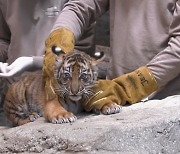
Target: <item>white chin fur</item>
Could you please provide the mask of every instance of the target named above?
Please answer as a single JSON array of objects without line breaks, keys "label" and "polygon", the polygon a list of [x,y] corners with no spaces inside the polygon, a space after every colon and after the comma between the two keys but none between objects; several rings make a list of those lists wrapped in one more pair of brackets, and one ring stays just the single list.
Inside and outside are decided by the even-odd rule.
[{"label": "white chin fur", "polygon": [[73,95],[75,96],[71,95],[68,97],[73,101],[78,101],[83,97],[81,96],[77,96]]}]

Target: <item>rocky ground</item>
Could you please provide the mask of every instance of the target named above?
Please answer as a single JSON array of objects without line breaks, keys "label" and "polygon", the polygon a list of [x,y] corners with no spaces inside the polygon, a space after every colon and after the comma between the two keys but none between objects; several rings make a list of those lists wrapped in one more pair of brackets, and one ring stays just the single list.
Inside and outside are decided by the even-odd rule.
[{"label": "rocky ground", "polygon": [[100,154],[142,154],[175,154],[180,153],[180,111],[180,95],[178,96],[172,96],[162,100],[154,100],[138,103],[134,105],[123,107],[121,113],[107,116],[103,115],[85,114],[79,115],[77,121],[71,124],[55,124],[47,123],[43,117],[34,122],[21,126],[12,128],[7,126],[5,119],[3,118],[3,114],[1,111],[0,134],[0,153],[39,153],[48,154],[61,153]]}]

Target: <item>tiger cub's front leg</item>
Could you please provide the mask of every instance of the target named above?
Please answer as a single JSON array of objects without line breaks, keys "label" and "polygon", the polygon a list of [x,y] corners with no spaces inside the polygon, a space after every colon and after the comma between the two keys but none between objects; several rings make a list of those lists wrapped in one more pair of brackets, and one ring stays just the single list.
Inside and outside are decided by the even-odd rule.
[{"label": "tiger cub's front leg", "polygon": [[53,99],[55,100],[48,101],[45,106],[44,111],[44,116],[46,119],[48,121],[55,124],[68,123],[70,123],[76,121],[77,118],[73,113],[66,111],[57,99]]}]

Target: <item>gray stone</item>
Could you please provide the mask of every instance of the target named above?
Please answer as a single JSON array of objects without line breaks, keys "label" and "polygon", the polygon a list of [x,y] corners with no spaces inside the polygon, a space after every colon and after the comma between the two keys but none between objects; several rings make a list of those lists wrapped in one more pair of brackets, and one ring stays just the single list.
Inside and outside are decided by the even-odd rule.
[{"label": "gray stone", "polygon": [[158,153],[161,154],[175,154],[180,153],[180,140],[179,142],[180,134],[180,95],[175,95],[162,100],[153,100],[145,102],[141,102],[133,105],[123,107],[121,113],[112,115],[96,115],[91,113],[79,115],[77,121],[73,123],[59,124],[55,124],[47,123],[43,117],[34,122],[21,126],[12,128],[2,125],[3,116],[1,116],[0,139],[0,153],[44,153],[48,154],[61,153],[72,153],[87,154],[89,153],[94,154],[98,153],[109,154],[113,153],[114,154],[144,154],[149,153],[154,154]]}]

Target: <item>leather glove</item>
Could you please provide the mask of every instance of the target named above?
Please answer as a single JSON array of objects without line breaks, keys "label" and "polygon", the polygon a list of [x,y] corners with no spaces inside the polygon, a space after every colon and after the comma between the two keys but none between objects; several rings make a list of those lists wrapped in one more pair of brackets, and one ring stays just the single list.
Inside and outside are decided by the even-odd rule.
[{"label": "leather glove", "polygon": [[6,63],[0,64],[0,68],[2,73],[0,73],[0,77],[10,77],[21,73],[27,70],[32,67],[33,67],[33,57],[20,57],[16,59],[12,64],[8,66],[8,64]]},{"label": "leather glove", "polygon": [[61,29],[57,29],[50,33],[50,34],[46,40],[45,44],[46,46],[46,52],[48,51],[52,51],[53,47],[58,47],[66,53],[71,52],[74,48],[75,42],[74,35],[70,30],[63,28],[59,28]]},{"label": "leather glove", "polygon": [[90,111],[96,109],[100,110],[105,104],[111,103],[115,103],[119,105],[125,105],[126,103],[127,102],[131,104],[135,103],[141,100],[149,95],[153,92],[157,90],[157,85],[156,81],[148,67],[144,66],[130,73],[121,76],[112,80],[99,80],[95,86],[93,88],[94,94],[84,105],[84,107],[86,111]]},{"label": "leather glove", "polygon": [[44,58],[43,67],[43,76],[45,87],[47,101],[48,100],[54,99],[55,95],[52,89],[52,84],[54,84],[54,73],[55,57],[62,51],[66,53],[73,51],[75,42],[74,35],[72,32],[67,29],[64,28],[60,28],[52,32],[47,39],[45,44],[46,46],[46,50]]}]

